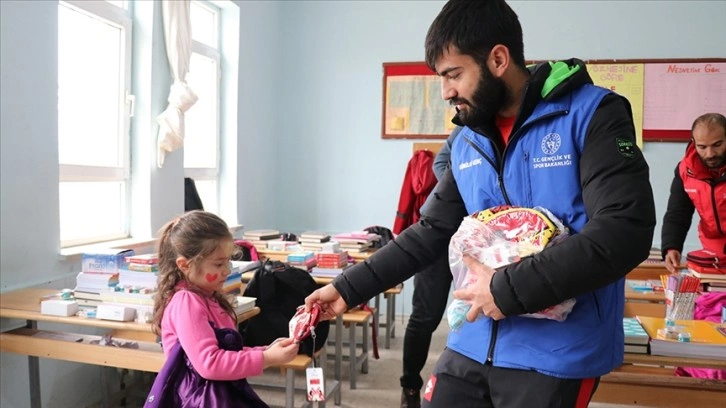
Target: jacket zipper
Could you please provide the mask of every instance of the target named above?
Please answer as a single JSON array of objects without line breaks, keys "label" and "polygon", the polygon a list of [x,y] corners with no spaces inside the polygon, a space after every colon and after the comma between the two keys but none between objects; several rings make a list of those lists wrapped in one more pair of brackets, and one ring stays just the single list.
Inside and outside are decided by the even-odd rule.
[{"label": "jacket zipper", "polygon": [[716,200],[716,196],[715,192],[718,181],[713,180],[709,183],[711,186],[711,199],[716,226],[719,232],[722,236],[725,235],[721,227],[721,223],[719,217],[718,209]]},{"label": "jacket zipper", "polygon": [[[510,145],[514,144],[521,133],[522,129],[526,128],[539,121],[555,116],[569,114],[568,109],[547,114],[536,118],[524,124],[511,135],[509,141],[506,145],[503,152],[499,155],[499,150],[496,146],[494,150],[498,153],[499,167],[495,167],[498,172],[498,183],[506,203],[512,205],[504,184],[503,177],[504,158],[506,157],[506,151]],[[493,355],[498,333],[498,321],[494,320],[492,324],[492,333],[486,361],[491,364],[493,361]]]}]

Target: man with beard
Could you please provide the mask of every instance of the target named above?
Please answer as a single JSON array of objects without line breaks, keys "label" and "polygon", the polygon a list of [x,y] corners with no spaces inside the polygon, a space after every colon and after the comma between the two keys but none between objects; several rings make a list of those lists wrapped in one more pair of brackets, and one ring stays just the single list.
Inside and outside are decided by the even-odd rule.
[{"label": "man with beard", "polygon": [[[473,285],[455,291],[453,296],[472,305],[461,328],[450,332],[447,343],[425,387],[422,407],[587,407],[601,376],[622,364],[624,351],[623,319],[625,275],[649,255],[655,223],[655,211],[647,164],[637,145],[630,106],[625,98],[592,84],[583,61],[574,59],[525,67],[521,25],[515,13],[504,0],[469,1],[450,0],[431,24],[425,42],[426,63],[441,76],[442,96],[459,110],[453,122],[463,127],[451,148],[451,165],[437,185],[421,219],[363,263],[357,264],[306,298],[306,309],[318,302],[328,319],[396,284],[435,261],[466,216],[495,206],[544,207],[567,225],[571,235],[555,245],[495,270],[465,255],[464,262],[477,279]],[[564,322],[524,317],[572,298],[577,301]]]},{"label": "man with beard", "polygon": [[671,272],[675,272],[680,266],[684,242],[692,221],[694,210],[698,211],[700,219],[698,227],[699,239],[703,248],[718,254],[726,254],[726,117],[718,113],[707,113],[694,120],[692,127],[692,139],[687,146],[685,156],[676,167],[672,183],[666,212],[663,220],[661,248],[666,267]]}]

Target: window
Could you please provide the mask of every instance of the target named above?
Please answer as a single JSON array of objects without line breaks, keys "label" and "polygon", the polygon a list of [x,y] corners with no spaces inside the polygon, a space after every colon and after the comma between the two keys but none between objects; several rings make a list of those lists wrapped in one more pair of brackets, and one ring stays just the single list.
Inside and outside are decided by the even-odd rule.
[{"label": "window", "polygon": [[60,174],[59,186],[60,234],[62,247],[128,237],[129,179],[129,134],[131,53],[131,19],[125,1],[59,1],[58,14],[58,139]]},{"label": "window", "polygon": [[219,214],[220,124],[220,47],[219,42],[220,12],[218,8],[206,2],[192,1],[190,12],[193,42],[190,69],[186,79],[190,87],[200,99],[186,112],[185,119],[184,161],[185,177],[193,178],[205,209]]}]

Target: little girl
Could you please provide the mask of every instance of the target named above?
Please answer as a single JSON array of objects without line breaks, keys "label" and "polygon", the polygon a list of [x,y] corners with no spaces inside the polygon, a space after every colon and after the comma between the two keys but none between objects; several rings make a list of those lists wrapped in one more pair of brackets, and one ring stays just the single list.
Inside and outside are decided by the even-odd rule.
[{"label": "little girl", "polygon": [[202,211],[190,211],[162,227],[158,250],[159,262],[158,286],[152,321],[154,332],[161,337],[166,363],[157,376],[144,407],[266,407],[244,378],[261,374],[265,367],[290,362],[298,354],[298,346],[290,339],[284,339],[266,347],[243,347],[242,338],[237,331],[236,315],[231,305],[220,292],[230,270],[230,258],[235,250],[232,236],[225,222],[214,214]]}]

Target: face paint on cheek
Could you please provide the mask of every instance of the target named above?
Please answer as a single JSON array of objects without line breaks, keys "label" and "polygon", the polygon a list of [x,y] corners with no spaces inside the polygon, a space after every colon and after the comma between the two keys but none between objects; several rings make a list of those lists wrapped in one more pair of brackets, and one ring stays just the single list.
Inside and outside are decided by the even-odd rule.
[{"label": "face paint on cheek", "polygon": [[218,278],[219,275],[217,274],[206,273],[205,278],[209,283],[215,282]]}]

